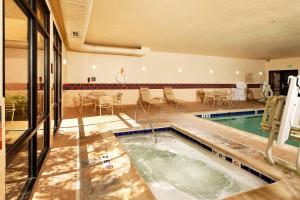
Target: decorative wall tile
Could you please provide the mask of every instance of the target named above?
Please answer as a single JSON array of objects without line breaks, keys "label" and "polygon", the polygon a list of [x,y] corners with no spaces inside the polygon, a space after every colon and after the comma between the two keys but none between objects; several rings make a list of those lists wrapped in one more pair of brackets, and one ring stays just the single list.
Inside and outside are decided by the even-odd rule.
[{"label": "decorative wall tile", "polygon": [[[71,83],[66,83],[64,84],[63,85],[63,90],[104,90],[125,89],[138,89],[142,87],[147,87],[151,89],[162,89],[166,87],[171,87],[175,89],[193,89],[224,88],[236,88],[236,84],[218,84],[220,83],[213,84],[209,84],[187,83],[141,83],[128,83],[124,84],[118,83]],[[248,84],[248,88],[259,88],[261,84]]]}]

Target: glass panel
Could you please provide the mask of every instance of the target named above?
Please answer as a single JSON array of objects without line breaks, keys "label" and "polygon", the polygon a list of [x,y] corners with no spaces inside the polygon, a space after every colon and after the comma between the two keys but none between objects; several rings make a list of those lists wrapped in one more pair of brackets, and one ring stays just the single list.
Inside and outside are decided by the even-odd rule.
[{"label": "glass panel", "polygon": [[28,129],[29,123],[28,124],[29,117],[28,113],[29,109],[28,104],[28,97],[29,93],[28,88],[28,72],[29,68],[28,62],[29,58],[28,37],[28,18],[16,4],[14,1],[9,0],[5,0],[5,92],[6,100],[5,104],[6,106],[5,110],[6,120],[5,127],[6,125],[6,144],[8,148],[12,144]]},{"label": "glass panel", "polygon": [[37,2],[37,16],[40,22],[41,22],[44,27],[45,27],[45,13],[43,9],[42,8],[42,7],[38,1]]},{"label": "glass panel", "polygon": [[8,165],[5,171],[6,175],[6,199],[8,199],[12,200],[17,199],[17,198],[25,184],[28,177],[28,156],[29,158],[28,151],[28,143],[26,143],[21,150],[16,156],[12,162]]},{"label": "glass panel", "polygon": [[45,145],[44,144],[44,124],[38,129],[37,136],[37,157],[39,157]]},{"label": "glass panel", "polygon": [[42,117],[44,114],[44,98],[45,76],[44,77],[45,69],[45,39],[43,35],[39,32],[38,31],[37,38],[38,43],[37,62],[37,68],[38,80],[38,84],[37,89],[38,87],[37,96],[37,114],[38,118]]}]

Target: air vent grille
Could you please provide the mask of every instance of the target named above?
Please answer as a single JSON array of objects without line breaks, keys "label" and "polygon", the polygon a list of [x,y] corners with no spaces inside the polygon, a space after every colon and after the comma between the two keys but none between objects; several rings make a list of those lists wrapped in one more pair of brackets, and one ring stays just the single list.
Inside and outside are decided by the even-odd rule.
[{"label": "air vent grille", "polygon": [[78,31],[72,31],[72,37],[78,38],[80,35]]}]

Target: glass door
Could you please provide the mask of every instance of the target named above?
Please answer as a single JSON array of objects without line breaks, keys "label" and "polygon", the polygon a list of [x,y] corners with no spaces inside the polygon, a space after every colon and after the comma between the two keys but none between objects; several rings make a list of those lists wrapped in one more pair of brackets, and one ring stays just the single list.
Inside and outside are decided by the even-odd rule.
[{"label": "glass door", "polygon": [[293,76],[297,76],[298,74],[298,70],[279,70],[275,71],[270,71],[269,74],[269,83],[271,86],[272,91],[273,89],[274,95],[287,95],[289,86],[288,83],[288,77],[292,75]]}]

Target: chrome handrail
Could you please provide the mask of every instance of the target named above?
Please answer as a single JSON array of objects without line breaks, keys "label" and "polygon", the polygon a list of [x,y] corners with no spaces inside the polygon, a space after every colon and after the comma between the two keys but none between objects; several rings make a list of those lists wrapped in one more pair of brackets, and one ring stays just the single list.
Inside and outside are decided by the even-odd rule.
[{"label": "chrome handrail", "polygon": [[149,119],[148,114],[141,102],[140,99],[137,102],[137,104],[135,112],[135,121],[137,121],[137,115],[138,107],[140,107],[143,112],[150,127],[151,128],[154,141],[155,145],[157,142],[157,136],[152,124],[150,120]]}]

